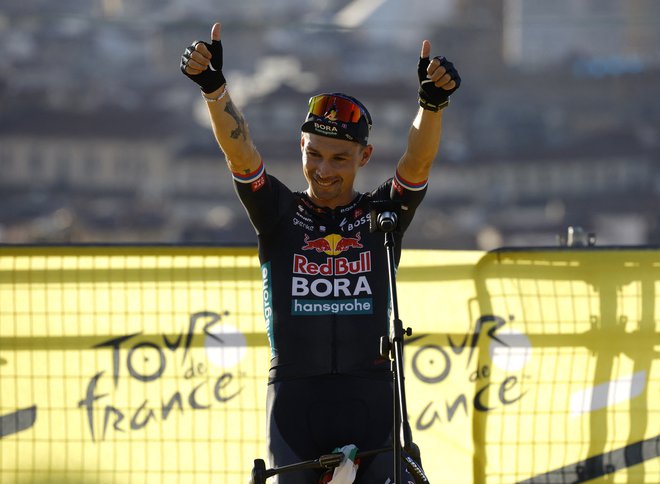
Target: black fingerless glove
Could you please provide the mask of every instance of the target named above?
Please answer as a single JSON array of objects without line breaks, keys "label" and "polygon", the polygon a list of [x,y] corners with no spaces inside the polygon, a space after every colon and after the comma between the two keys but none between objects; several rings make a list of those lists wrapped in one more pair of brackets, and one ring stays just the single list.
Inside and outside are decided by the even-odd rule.
[{"label": "black fingerless glove", "polygon": [[[195,42],[185,50],[181,58],[180,67],[183,74],[199,85],[204,93],[212,93],[227,82],[222,72],[223,62],[223,50],[221,41],[217,40],[213,40],[211,44],[200,41]],[[195,46],[200,43],[205,44],[212,56],[209,68],[198,74],[190,74],[186,72],[186,67],[190,59],[192,54],[195,50]]]},{"label": "black fingerless glove", "polygon": [[436,86],[432,81],[427,78],[427,69],[431,60],[427,57],[425,58],[420,58],[418,64],[418,78],[420,83],[420,87],[418,93],[419,97],[418,101],[420,106],[425,109],[436,112],[446,107],[449,103],[449,96],[459,88],[461,80],[459,75],[452,62],[449,61],[443,57],[435,57],[440,61],[440,65],[445,68],[447,72],[455,83],[455,87],[449,90],[444,89]]}]

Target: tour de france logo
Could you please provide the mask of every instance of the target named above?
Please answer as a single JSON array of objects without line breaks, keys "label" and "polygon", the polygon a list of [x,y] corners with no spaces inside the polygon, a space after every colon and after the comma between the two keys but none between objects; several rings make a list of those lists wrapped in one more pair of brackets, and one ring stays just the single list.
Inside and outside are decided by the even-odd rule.
[{"label": "tour de france logo", "polygon": [[[176,335],[168,334],[144,335],[140,332],[118,335],[93,346],[99,353],[99,367],[94,369],[77,405],[84,413],[90,439],[94,442],[104,441],[116,432],[132,432],[159,427],[170,418],[188,416],[193,412],[220,408],[241,395],[243,389],[241,363],[247,352],[247,338],[234,325],[227,322],[229,312],[200,311],[192,314]],[[135,385],[142,386],[144,391],[134,392]]]},{"label": "tour de france logo", "polygon": [[[482,315],[476,321],[473,331],[460,336],[447,334],[439,341],[422,344],[413,354],[411,359],[412,373],[420,383],[433,386],[446,382],[450,385],[437,394],[440,398],[431,398],[416,418],[416,429],[422,431],[463,418],[468,418],[471,412],[489,412],[503,409],[520,401],[528,392],[533,378],[527,369],[532,358],[532,344],[524,333],[505,327],[513,321],[513,316],[508,320],[496,315]],[[455,377],[468,380],[466,384],[457,386]],[[484,360],[479,348],[487,348],[488,357]],[[417,337],[422,341],[426,336]]]}]

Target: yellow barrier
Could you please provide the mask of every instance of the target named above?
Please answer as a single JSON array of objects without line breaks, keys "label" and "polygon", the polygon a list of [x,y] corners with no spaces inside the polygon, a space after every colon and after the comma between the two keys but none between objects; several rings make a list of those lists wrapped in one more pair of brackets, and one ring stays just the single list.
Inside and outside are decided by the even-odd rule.
[{"label": "yellow barrier", "polygon": [[[261,281],[255,249],[204,247],[120,247],[114,246],[30,247],[0,246],[0,482],[247,483],[254,458],[265,457],[265,393],[269,353],[263,318]],[[400,316],[415,331],[405,347],[409,420],[431,482],[455,483],[630,482],[660,482],[660,252],[656,250],[498,251],[494,252],[404,251],[398,277]]]}]

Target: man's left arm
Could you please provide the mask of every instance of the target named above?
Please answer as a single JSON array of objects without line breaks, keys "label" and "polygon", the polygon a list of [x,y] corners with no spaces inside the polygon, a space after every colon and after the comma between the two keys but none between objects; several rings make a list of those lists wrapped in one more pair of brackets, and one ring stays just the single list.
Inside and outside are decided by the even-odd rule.
[{"label": "man's left arm", "polygon": [[430,41],[426,40],[422,43],[422,49],[418,67],[418,76],[420,84],[419,93],[419,101],[420,107],[409,132],[407,148],[397,165],[397,178],[405,185],[411,188],[425,185],[439,148],[441,138],[443,109],[449,104],[449,97],[460,85],[460,77],[453,64],[442,57],[436,57],[429,59],[431,47]]}]

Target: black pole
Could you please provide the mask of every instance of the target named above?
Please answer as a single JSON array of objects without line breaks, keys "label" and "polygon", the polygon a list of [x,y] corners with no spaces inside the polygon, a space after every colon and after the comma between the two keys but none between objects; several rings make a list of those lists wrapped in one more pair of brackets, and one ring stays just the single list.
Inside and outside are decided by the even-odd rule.
[{"label": "black pole", "polygon": [[410,333],[410,329],[404,331],[402,322],[399,317],[396,284],[396,269],[394,249],[395,245],[393,232],[385,232],[385,245],[387,253],[389,282],[393,316],[393,325],[390,332],[390,350],[392,362],[394,389],[394,424],[393,429],[394,473],[395,484],[400,479],[402,467],[402,460],[401,453],[402,449],[411,454],[412,442],[412,432],[407,417],[407,409],[405,389],[403,348],[404,336]]},{"label": "black pole", "polygon": [[404,337],[412,334],[410,327],[404,330],[403,323],[399,317],[397,288],[396,283],[396,240],[395,235],[402,206],[401,202],[392,200],[370,202],[370,232],[383,232],[388,266],[388,279],[392,316],[392,323],[389,336],[381,337],[381,353],[383,357],[390,357],[393,382],[393,413],[392,448],[394,455],[394,484],[400,481],[405,458],[405,466],[413,476],[416,483],[425,483],[429,482],[419,463],[419,452],[412,440],[412,432],[408,420],[405,387],[403,350],[404,346]]}]

